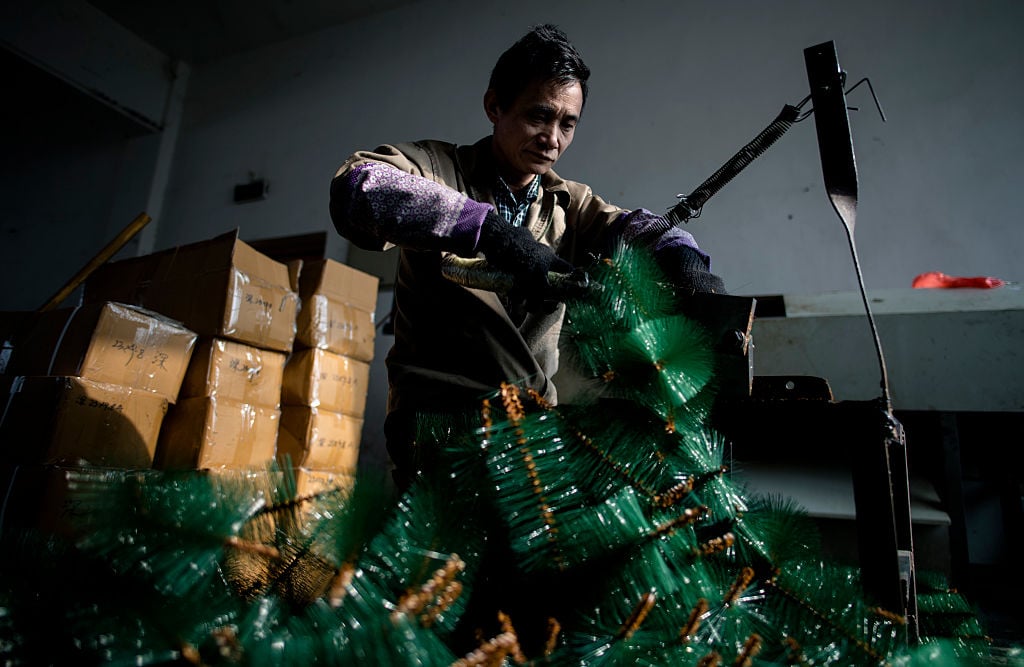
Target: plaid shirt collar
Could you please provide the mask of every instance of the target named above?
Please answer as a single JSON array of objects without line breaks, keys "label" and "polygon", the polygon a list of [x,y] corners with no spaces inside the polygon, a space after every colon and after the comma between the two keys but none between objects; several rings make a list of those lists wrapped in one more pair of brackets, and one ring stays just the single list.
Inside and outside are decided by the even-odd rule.
[{"label": "plaid shirt collar", "polygon": [[529,185],[517,192],[512,191],[504,180],[499,175],[494,190],[494,196],[497,212],[513,226],[521,226],[525,218],[525,214],[531,203],[537,199],[540,189],[541,179],[538,174]]}]

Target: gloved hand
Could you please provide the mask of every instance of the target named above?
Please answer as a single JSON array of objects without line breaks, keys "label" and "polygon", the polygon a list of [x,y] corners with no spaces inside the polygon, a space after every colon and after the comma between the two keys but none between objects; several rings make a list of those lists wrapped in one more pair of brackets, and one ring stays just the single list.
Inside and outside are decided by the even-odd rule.
[{"label": "gloved hand", "polygon": [[671,282],[685,295],[691,295],[697,293],[704,293],[727,294],[723,280],[718,276],[710,272],[708,264],[703,256],[689,245],[680,244],[661,249],[655,257],[659,265]]},{"label": "gloved hand", "polygon": [[529,310],[543,309],[550,312],[552,304],[546,302],[545,295],[549,288],[548,273],[553,272],[569,274],[575,269],[570,263],[556,255],[552,248],[537,241],[526,227],[513,227],[492,210],[485,217],[477,246],[492,267],[509,273],[513,280],[513,289],[510,298],[526,301]]}]

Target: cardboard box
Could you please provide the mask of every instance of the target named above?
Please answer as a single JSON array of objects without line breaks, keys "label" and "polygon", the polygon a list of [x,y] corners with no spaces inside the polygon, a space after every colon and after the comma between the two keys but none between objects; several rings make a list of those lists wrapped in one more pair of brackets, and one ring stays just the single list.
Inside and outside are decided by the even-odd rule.
[{"label": "cardboard box", "polygon": [[356,479],[354,472],[342,472],[319,470],[301,467],[294,470],[296,485],[296,497],[305,498],[319,494],[332,493],[341,490],[346,497],[353,489]]},{"label": "cardboard box", "polygon": [[164,470],[201,470],[221,467],[239,469],[264,466],[274,459],[281,411],[276,409],[213,396],[181,399],[169,412],[160,434],[153,467]]},{"label": "cardboard box", "polygon": [[84,300],[88,302],[111,300],[140,305],[175,319],[201,336],[226,338],[265,349],[288,352],[294,343],[299,296],[292,290],[287,267],[259,252],[239,239],[237,229],[206,241],[181,246],[145,256],[108,263],[97,269],[85,283]]},{"label": "cardboard box", "polygon": [[112,302],[103,302],[45,312],[38,315],[26,338],[11,355],[10,374],[29,376],[71,376],[148,391],[168,399],[172,403],[176,400],[197,339],[196,334],[177,322],[157,313],[135,306]]},{"label": "cardboard box", "polygon": [[180,394],[182,398],[190,398],[212,396],[276,409],[280,406],[283,375],[287,356],[281,352],[265,350],[249,345],[221,338],[204,338],[199,341],[183,380]]},{"label": "cardboard box", "polygon": [[278,441],[277,456],[282,466],[302,467],[319,470],[354,474],[357,466],[363,420],[354,417],[310,407],[283,405],[281,412],[281,423]]},{"label": "cardboard box", "polygon": [[281,400],[284,404],[314,407],[359,418],[364,416],[370,369],[368,363],[321,349],[312,348],[295,351],[285,364],[281,389]]},{"label": "cardboard box", "polygon": [[326,295],[336,302],[346,304],[365,312],[373,313],[376,309],[377,294],[379,279],[375,276],[358,270],[337,261],[327,258],[303,262],[299,276],[299,295],[303,298],[315,294]]},{"label": "cardboard box", "polygon": [[86,465],[125,468],[149,468],[152,464],[161,427],[168,408],[167,399],[147,391],[74,377],[35,377],[9,376],[0,391],[0,459],[13,463],[67,465],[71,466]]},{"label": "cardboard box", "polygon": [[374,317],[379,282],[378,278],[330,259],[304,262],[299,278],[299,292],[301,304],[297,319],[296,341],[303,346],[324,349],[367,362],[373,360],[375,333]]}]

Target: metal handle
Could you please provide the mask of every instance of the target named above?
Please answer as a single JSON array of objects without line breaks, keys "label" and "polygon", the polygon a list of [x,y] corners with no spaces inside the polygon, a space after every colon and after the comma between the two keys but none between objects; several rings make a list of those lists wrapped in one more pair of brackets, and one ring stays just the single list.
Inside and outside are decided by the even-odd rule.
[{"label": "metal handle", "polygon": [[151,221],[151,217],[143,211],[134,219],[112,240],[96,255],[70,280],[41,307],[39,311],[48,311],[57,307],[83,282],[100,266],[106,262]]}]

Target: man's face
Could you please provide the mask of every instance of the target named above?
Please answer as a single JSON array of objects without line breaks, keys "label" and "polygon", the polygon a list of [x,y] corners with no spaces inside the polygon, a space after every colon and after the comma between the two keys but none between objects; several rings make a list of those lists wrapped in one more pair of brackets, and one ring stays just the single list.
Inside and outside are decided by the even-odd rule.
[{"label": "man's face", "polygon": [[493,126],[493,148],[500,174],[512,189],[524,188],[536,175],[548,172],[571,143],[581,113],[583,102],[582,88],[578,82],[563,84],[548,82],[535,82],[526,88],[508,109],[498,107],[496,95],[489,89],[484,98],[485,111]]}]

